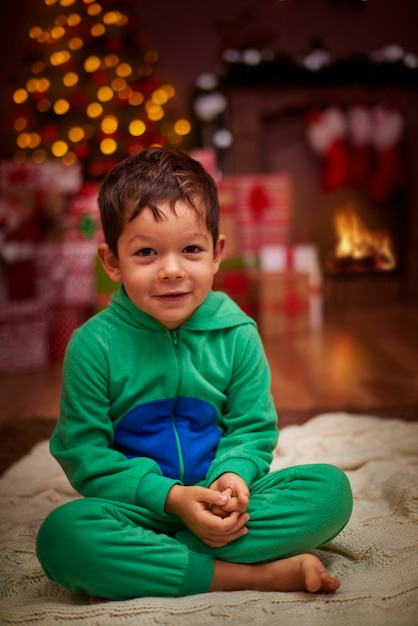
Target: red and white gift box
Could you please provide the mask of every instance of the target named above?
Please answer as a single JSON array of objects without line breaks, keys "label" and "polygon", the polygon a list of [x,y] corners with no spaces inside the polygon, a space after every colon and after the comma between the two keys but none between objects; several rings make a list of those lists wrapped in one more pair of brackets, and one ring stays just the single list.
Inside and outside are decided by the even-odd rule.
[{"label": "red and white gift box", "polygon": [[[260,259],[261,276],[264,277],[264,282],[270,285],[274,280],[271,275],[279,277],[283,288],[283,281],[287,281],[288,302],[287,311],[289,316],[301,314],[303,308],[300,303],[296,306],[297,298],[294,294],[301,294],[302,282],[306,282],[307,296],[306,312],[308,316],[308,329],[315,330],[322,328],[323,320],[322,279],[316,246],[305,244],[299,244],[291,246],[266,246],[261,250]],[[296,276],[305,277],[299,279],[300,284],[296,286]],[[269,285],[268,294],[275,289]],[[268,296],[271,300],[272,295]]]},{"label": "red and white gift box", "polygon": [[220,230],[227,236],[226,249],[224,258],[232,258],[238,256],[245,258],[249,265],[253,264],[263,246],[287,244],[289,240],[290,230],[291,200],[291,181],[289,175],[282,173],[270,174],[245,174],[224,176],[218,183],[218,188],[220,207]]},{"label": "red and white gift box", "polygon": [[51,304],[92,305],[95,298],[95,277],[94,273],[97,244],[93,241],[87,240],[77,240],[73,241],[64,241],[57,243],[41,243],[36,248],[36,268],[37,294],[40,299]]}]

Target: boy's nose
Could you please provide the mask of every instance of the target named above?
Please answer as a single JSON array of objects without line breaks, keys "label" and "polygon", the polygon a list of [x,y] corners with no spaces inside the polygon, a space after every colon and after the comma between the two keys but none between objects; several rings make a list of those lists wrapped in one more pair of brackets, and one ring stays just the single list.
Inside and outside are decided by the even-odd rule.
[{"label": "boy's nose", "polygon": [[166,280],[172,280],[179,279],[183,278],[185,274],[184,269],[179,259],[172,257],[166,258],[160,269],[159,275],[161,279]]}]

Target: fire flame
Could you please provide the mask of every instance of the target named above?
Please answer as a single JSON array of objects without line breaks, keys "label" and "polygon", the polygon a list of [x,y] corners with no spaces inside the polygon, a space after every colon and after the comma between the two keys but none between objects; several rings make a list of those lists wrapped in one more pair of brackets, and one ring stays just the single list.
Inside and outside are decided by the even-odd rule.
[{"label": "fire flame", "polygon": [[337,241],[334,252],[334,255],[337,260],[350,260],[354,263],[358,261],[372,261],[373,269],[387,271],[394,269],[396,266],[396,258],[390,236],[386,231],[378,230],[374,231],[367,228],[364,224],[352,204],[343,208],[337,209],[334,215],[334,225]]}]

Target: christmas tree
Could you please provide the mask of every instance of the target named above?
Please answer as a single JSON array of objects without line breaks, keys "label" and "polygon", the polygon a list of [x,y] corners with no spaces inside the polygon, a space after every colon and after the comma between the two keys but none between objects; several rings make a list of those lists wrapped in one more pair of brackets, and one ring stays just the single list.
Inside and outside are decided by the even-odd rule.
[{"label": "christmas tree", "polygon": [[10,125],[14,146],[11,151],[16,162],[31,160],[40,163],[47,159],[60,159],[64,164],[82,163],[85,178],[100,178],[118,161],[130,154],[150,145],[166,145],[184,149],[190,129],[189,120],[176,118],[173,99],[176,92],[171,84],[160,84],[156,76],[157,52],[146,47],[144,43],[144,26],[136,9],[139,3],[134,0],[41,0],[37,23],[30,27],[26,46],[25,75],[14,91]]}]

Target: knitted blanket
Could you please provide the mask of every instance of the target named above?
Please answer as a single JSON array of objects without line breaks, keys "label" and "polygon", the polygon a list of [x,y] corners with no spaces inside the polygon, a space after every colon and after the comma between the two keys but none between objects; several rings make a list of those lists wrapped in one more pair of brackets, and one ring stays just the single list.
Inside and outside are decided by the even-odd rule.
[{"label": "knitted blanket", "polygon": [[43,573],[35,556],[35,537],[41,521],[53,508],[77,496],[70,486],[58,465],[49,454],[47,441],[40,443],[25,457],[11,467],[0,480],[0,623],[5,626],[172,626],[237,625],[332,626],[418,626],[418,423],[339,413],[321,415],[300,426],[289,426],[283,429],[273,463],[274,469],[296,464],[323,462],[336,464],[346,471],[351,482],[355,498],[354,513],[346,529],[331,543],[316,552],[333,574],[341,579],[341,587],[335,595],[298,593],[224,592],[179,598],[149,598],[89,605],[86,596],[68,593],[49,581]]}]

